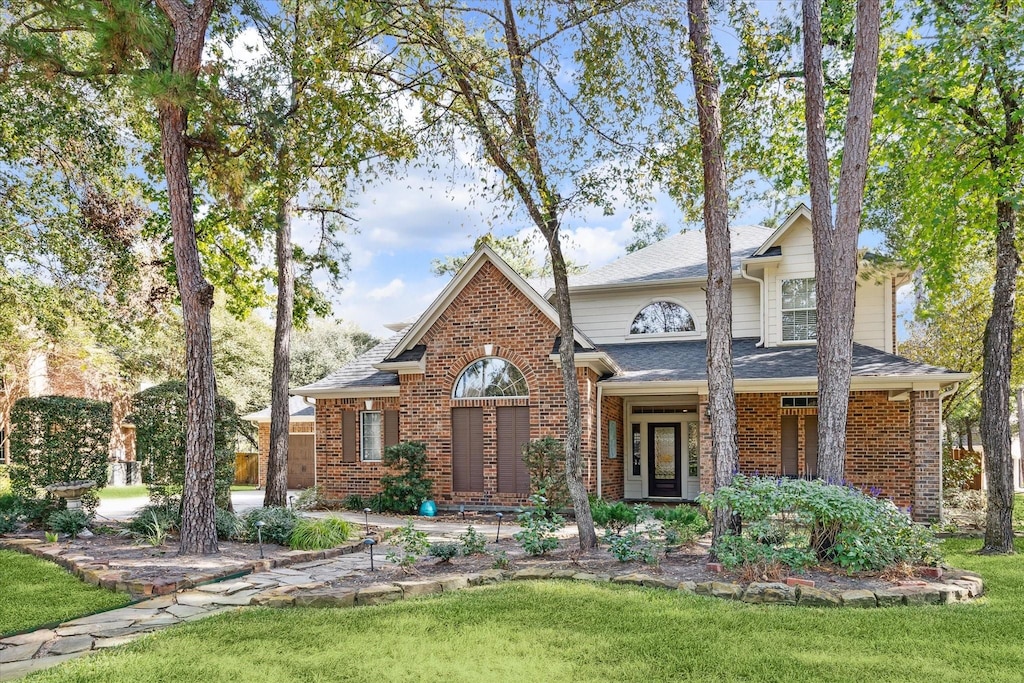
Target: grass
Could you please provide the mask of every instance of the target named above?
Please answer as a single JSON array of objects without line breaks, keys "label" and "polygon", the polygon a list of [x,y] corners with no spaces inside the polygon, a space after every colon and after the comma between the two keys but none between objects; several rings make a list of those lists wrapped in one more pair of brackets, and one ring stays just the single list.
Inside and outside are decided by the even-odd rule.
[{"label": "grass", "polygon": [[127,595],[89,586],[55,564],[31,556],[8,550],[0,550],[0,636],[34,628],[125,605],[130,601]]},{"label": "grass", "polygon": [[972,554],[981,541],[949,540],[944,546],[952,564],[980,571],[987,579],[990,596],[977,603],[957,606],[863,610],[834,610],[752,606],[664,591],[558,582],[527,582],[477,589],[382,607],[341,610],[255,608],[170,629],[154,637],[43,673],[36,681],[319,681],[688,681],[1019,681],[1024,670],[1024,557],[982,557]]},{"label": "grass", "polygon": [[122,499],[142,497],[148,497],[148,488],[144,485],[137,485],[135,486],[107,486],[97,491],[97,494],[101,500],[107,500]]},{"label": "grass", "polygon": [[258,490],[258,486],[254,485],[237,484],[231,486],[231,491],[254,491]]},{"label": "grass", "polygon": [[1014,526],[1019,529],[1024,529],[1024,494],[1019,494],[1015,497],[1013,513]]}]

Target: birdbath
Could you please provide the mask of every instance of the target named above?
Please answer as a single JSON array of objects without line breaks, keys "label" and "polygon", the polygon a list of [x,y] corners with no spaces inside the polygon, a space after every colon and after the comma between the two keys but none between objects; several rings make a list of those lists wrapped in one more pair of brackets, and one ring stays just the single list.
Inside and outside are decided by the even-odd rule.
[{"label": "birdbath", "polygon": [[44,488],[57,498],[62,498],[66,500],[66,506],[68,510],[81,508],[81,497],[89,490],[96,487],[96,482],[92,480],[80,480],[78,481],[66,482],[50,485]]}]

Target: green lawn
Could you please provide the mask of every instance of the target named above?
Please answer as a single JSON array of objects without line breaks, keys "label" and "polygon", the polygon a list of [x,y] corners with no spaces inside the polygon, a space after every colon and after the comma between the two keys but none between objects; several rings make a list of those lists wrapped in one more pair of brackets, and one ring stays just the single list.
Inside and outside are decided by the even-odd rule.
[{"label": "green lawn", "polygon": [[125,605],[130,601],[127,595],[86,585],[58,565],[13,551],[0,550],[0,635],[8,634],[67,620],[84,615]]},{"label": "green lawn", "polygon": [[231,488],[232,491],[253,491],[258,490],[258,486],[253,485],[238,484],[240,485],[232,485]]},{"label": "green lawn", "polygon": [[1024,668],[1024,558],[979,557],[968,553],[981,542],[953,540],[944,545],[952,563],[984,573],[991,595],[976,604],[948,607],[835,610],[751,606],[657,590],[557,582],[526,582],[464,591],[440,597],[363,609],[253,609],[171,629],[151,638],[44,673],[38,681],[336,681],[901,681],[1021,681]]},{"label": "green lawn", "polygon": [[98,490],[97,494],[101,500],[108,500],[141,497],[148,497],[148,488],[144,485],[139,485],[135,486],[108,486]]},{"label": "green lawn", "polygon": [[1015,497],[1013,512],[1013,517],[1015,525],[1018,529],[1024,529],[1024,494],[1020,494]]}]

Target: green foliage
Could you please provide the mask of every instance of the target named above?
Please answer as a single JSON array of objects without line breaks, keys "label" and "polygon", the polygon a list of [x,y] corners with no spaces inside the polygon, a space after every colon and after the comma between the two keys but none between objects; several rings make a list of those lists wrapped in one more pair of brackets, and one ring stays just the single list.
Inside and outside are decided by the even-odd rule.
[{"label": "green foliage", "polygon": [[546,508],[556,512],[572,505],[566,484],[564,445],[555,438],[548,436],[530,442],[524,447],[523,460],[529,474],[531,492],[541,492],[546,498]]},{"label": "green foliage", "polygon": [[506,551],[500,550],[495,554],[495,558],[492,564],[492,569],[506,570],[510,567],[511,563]]},{"label": "green foliage", "polygon": [[428,555],[439,559],[441,563],[449,563],[451,559],[460,555],[460,545],[452,542],[438,542],[431,543],[428,549]]},{"label": "green foliage", "polygon": [[320,380],[379,343],[378,339],[351,324],[329,319],[317,318],[311,321],[308,330],[296,330],[291,347],[291,381],[293,386],[299,386]]},{"label": "green foliage", "polygon": [[461,550],[464,555],[480,554],[485,552],[486,548],[486,537],[482,534],[478,533],[471,524],[465,533],[461,534],[458,539],[461,544]]},{"label": "green foliage", "polygon": [[610,529],[606,529],[603,541],[608,544],[610,553],[621,562],[640,560],[649,565],[657,565],[664,550],[662,545],[654,541],[644,534],[636,531],[630,530],[620,534],[615,533]]},{"label": "green foliage", "polygon": [[[483,246],[489,247],[520,275],[528,279],[549,277],[553,274],[549,257],[542,263],[538,263],[534,255],[530,239],[522,237],[517,234],[505,237],[498,237],[489,231],[475,239],[472,252],[458,256],[450,256],[443,259],[433,259],[431,266],[431,271],[440,276],[454,276],[468,260],[470,255]],[[571,275],[585,272],[586,266],[566,260],[567,273]]]},{"label": "green foliage", "polygon": [[257,522],[264,522],[261,533],[263,543],[272,543],[284,546],[289,546],[291,536],[300,519],[298,515],[288,508],[278,507],[255,508],[246,513],[242,518],[242,533],[248,542],[256,542],[260,534],[257,533]]},{"label": "green foliage", "polygon": [[347,510],[361,512],[368,507],[369,507],[363,497],[358,494],[350,494],[343,499],[342,503],[342,507]]},{"label": "green foliage", "polygon": [[126,529],[131,532],[143,536],[149,536],[159,529],[170,530],[176,530],[180,527],[181,519],[179,504],[176,500],[163,504],[153,504],[142,507],[126,525]]},{"label": "green foliage", "polygon": [[427,533],[415,529],[413,520],[408,520],[406,524],[394,531],[388,541],[393,547],[386,555],[387,559],[398,564],[402,569],[407,569],[415,564],[421,555],[428,551],[430,544]]},{"label": "green foliage", "polygon": [[[939,560],[936,539],[926,527],[914,523],[890,501],[876,498],[851,487],[832,485],[819,481],[746,477],[738,474],[730,486],[720,488],[711,496],[703,499],[710,510],[725,506],[741,517],[746,527],[743,532],[744,541],[727,541],[746,549],[749,541],[770,547],[783,564],[803,559],[809,551],[821,561],[833,562],[849,571],[878,570],[901,563],[934,564]],[[748,556],[730,545],[720,547],[728,557]],[[719,544],[711,549],[719,557]]]},{"label": "green foliage", "polygon": [[321,486],[317,485],[302,490],[296,497],[293,503],[294,509],[304,511],[323,509],[326,507],[326,500]]},{"label": "green foliage", "polygon": [[655,512],[655,516],[662,524],[662,534],[666,547],[672,547],[685,546],[693,543],[710,529],[710,524],[700,508],[686,505],[658,508]]},{"label": "green foliage", "polygon": [[10,417],[11,425],[10,444],[12,485],[17,492],[29,493],[48,485],[93,479],[100,488],[106,484],[113,411],[109,402],[59,396],[48,396],[35,398],[23,398],[14,403]]},{"label": "green foliage", "polygon": [[59,535],[55,532],[45,531],[44,533],[45,543],[57,543],[59,539]]},{"label": "green foliage", "polygon": [[531,506],[520,511],[517,522],[524,528],[512,536],[530,556],[542,555],[558,547],[558,541],[554,533],[564,525],[564,519],[550,507],[542,489],[530,496]]},{"label": "green foliage", "polygon": [[[182,495],[185,472],[185,434],[187,415],[185,384],[181,382],[167,382],[138,393],[133,398],[131,420],[136,427],[136,456],[142,463],[143,476],[153,501],[158,503]],[[230,487],[234,480],[235,440],[240,421],[233,402],[218,395],[216,402],[214,430],[215,486],[218,507],[227,507],[230,495]]]},{"label": "green foliage", "polygon": [[233,512],[220,508],[215,508],[215,526],[218,539],[223,540],[232,540],[237,537],[242,527],[241,521]]},{"label": "green foliage", "polygon": [[760,573],[768,572],[774,566],[782,565],[795,570],[803,569],[816,564],[817,560],[815,553],[806,547],[779,546],[762,543],[746,535],[738,535],[726,534],[714,546],[715,557],[728,569],[747,568],[754,568]]},{"label": "green foliage", "polygon": [[90,522],[90,518],[82,509],[65,509],[53,512],[49,517],[47,522],[50,529],[58,533],[66,534],[72,538],[76,538],[80,532],[88,528]]},{"label": "green foliage", "polygon": [[942,463],[942,478],[944,489],[957,491],[965,489],[969,483],[973,481],[975,477],[981,470],[980,464],[972,457],[954,459],[950,448],[943,448]]},{"label": "green foliage", "polygon": [[336,517],[328,517],[319,519],[312,519],[304,518],[300,519],[293,529],[289,544],[291,548],[302,550],[316,550],[334,548],[346,542],[351,536],[352,530],[351,526],[346,520]]},{"label": "green foliage", "polygon": [[615,535],[620,535],[628,528],[637,525],[637,515],[634,508],[622,501],[611,503],[599,498],[592,498],[591,503],[591,512],[595,525],[611,532]]},{"label": "green foliage", "polygon": [[386,509],[401,513],[415,513],[422,502],[430,498],[434,482],[427,477],[427,465],[426,444],[418,441],[408,441],[384,448],[383,463],[402,472],[397,475],[386,475],[381,477],[382,493],[382,503]]}]

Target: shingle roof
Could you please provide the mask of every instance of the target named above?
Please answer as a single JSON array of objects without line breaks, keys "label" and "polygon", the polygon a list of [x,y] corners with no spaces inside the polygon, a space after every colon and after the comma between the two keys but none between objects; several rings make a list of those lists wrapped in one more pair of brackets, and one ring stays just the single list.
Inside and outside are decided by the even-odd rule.
[{"label": "shingle roof", "polygon": [[[618,259],[600,268],[570,277],[570,287],[616,285],[695,277],[706,277],[707,273],[705,236],[703,230],[693,230],[677,234]],[[749,257],[773,234],[773,230],[762,226],[733,226],[730,230],[733,269],[738,268],[742,259]]]},{"label": "shingle roof", "polygon": [[[315,414],[315,407],[305,402],[301,396],[292,396],[289,400],[288,408],[290,418],[305,418],[312,419]],[[259,411],[243,416],[244,420],[256,422],[266,422],[271,420],[271,405],[267,407]]]},{"label": "shingle roof", "polygon": [[311,384],[291,389],[293,393],[301,396],[341,389],[390,387],[399,385],[399,378],[397,374],[379,371],[373,365],[380,363],[402,338],[406,330],[405,329],[373,347],[326,377]]},{"label": "shingle roof", "polygon": [[[622,372],[605,380],[609,383],[647,381],[706,381],[706,340],[701,340],[601,345],[600,350],[607,352],[621,368]],[[734,374],[737,380],[801,378],[817,376],[817,345],[758,348],[756,338],[742,338],[733,340]],[[853,344],[853,377],[886,377],[906,375],[950,375],[948,370],[915,362],[859,344]]]}]

